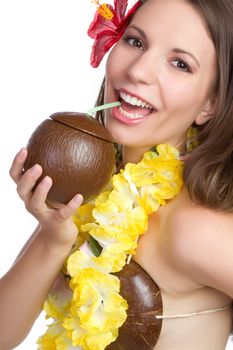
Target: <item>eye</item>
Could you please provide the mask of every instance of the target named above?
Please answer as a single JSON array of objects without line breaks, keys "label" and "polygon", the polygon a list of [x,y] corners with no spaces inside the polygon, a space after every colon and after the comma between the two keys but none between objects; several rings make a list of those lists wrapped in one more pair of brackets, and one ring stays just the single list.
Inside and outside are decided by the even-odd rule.
[{"label": "eye", "polygon": [[136,37],[132,36],[127,36],[127,35],[123,37],[123,39],[127,44],[131,46],[142,50],[143,49],[143,45],[140,39]]},{"label": "eye", "polygon": [[179,58],[176,58],[172,60],[172,65],[174,66],[181,71],[188,72],[188,73],[192,73],[192,69],[191,68],[183,59]]}]

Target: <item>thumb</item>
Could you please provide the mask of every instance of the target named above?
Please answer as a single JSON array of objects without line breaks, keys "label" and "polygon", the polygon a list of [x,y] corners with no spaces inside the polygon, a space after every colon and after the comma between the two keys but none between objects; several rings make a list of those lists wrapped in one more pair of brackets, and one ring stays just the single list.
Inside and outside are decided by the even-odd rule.
[{"label": "thumb", "polygon": [[77,209],[81,205],[83,201],[83,197],[81,194],[77,194],[64,206],[61,208],[57,210],[56,215],[58,216],[58,220],[64,221],[68,219],[74,214]]}]

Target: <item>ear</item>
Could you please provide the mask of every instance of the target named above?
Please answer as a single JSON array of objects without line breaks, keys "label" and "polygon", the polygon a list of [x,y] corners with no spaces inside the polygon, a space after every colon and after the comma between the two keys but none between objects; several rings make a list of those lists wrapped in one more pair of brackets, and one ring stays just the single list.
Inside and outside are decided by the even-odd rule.
[{"label": "ear", "polygon": [[204,124],[212,118],[214,117],[216,109],[216,98],[215,96],[211,96],[207,101],[203,107],[203,108],[196,118],[194,122],[198,125],[202,125]]}]

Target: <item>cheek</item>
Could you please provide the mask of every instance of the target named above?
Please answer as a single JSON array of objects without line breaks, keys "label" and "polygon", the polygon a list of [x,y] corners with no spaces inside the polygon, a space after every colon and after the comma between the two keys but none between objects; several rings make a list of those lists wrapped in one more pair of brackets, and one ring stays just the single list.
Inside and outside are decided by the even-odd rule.
[{"label": "cheek", "polygon": [[108,57],[106,62],[105,75],[105,90],[104,97],[105,103],[110,102],[111,102],[112,98],[114,98],[115,94],[114,92],[125,79],[125,68],[124,63],[120,58],[120,65],[119,62],[119,57],[121,57],[120,51],[121,51],[117,44],[116,44],[111,51]]},{"label": "cheek", "polygon": [[200,90],[200,85],[195,83],[190,82],[186,83],[180,82],[182,83],[178,84],[176,78],[175,81],[171,80],[163,85],[164,98],[166,107],[169,108],[183,109],[184,110],[191,108],[191,109],[195,107],[195,108],[201,104],[203,99],[203,94]]},{"label": "cheek", "polygon": [[106,63],[106,73],[107,77],[111,77],[112,75],[116,75],[117,73],[117,67],[119,67],[119,60],[117,65],[117,50],[117,43],[110,52]]},{"label": "cheek", "polygon": [[109,54],[106,64],[106,74],[109,78],[109,80],[114,78],[116,80],[124,78],[127,71],[127,67],[130,65],[129,56],[127,52],[122,45],[122,43],[117,43],[112,49]]},{"label": "cheek", "polygon": [[[111,84],[114,78],[114,72],[112,68],[114,65],[113,66],[112,61],[111,52],[106,62],[105,73],[105,80],[104,97],[104,102],[107,103],[109,102],[110,95],[112,94],[112,84]],[[106,110],[105,114],[107,112]]]}]

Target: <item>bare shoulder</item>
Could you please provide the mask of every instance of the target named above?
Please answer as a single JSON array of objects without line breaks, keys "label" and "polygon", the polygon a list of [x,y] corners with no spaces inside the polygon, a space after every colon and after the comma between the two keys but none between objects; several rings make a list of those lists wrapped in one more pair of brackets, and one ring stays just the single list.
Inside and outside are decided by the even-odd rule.
[{"label": "bare shoulder", "polygon": [[233,213],[224,213],[212,210],[193,204],[190,200],[184,199],[183,203],[179,201],[177,208],[171,212],[170,218],[168,220],[168,232],[171,248],[170,253],[170,257],[176,267],[184,273],[191,276],[197,282],[217,289],[232,297],[233,297]]}]

